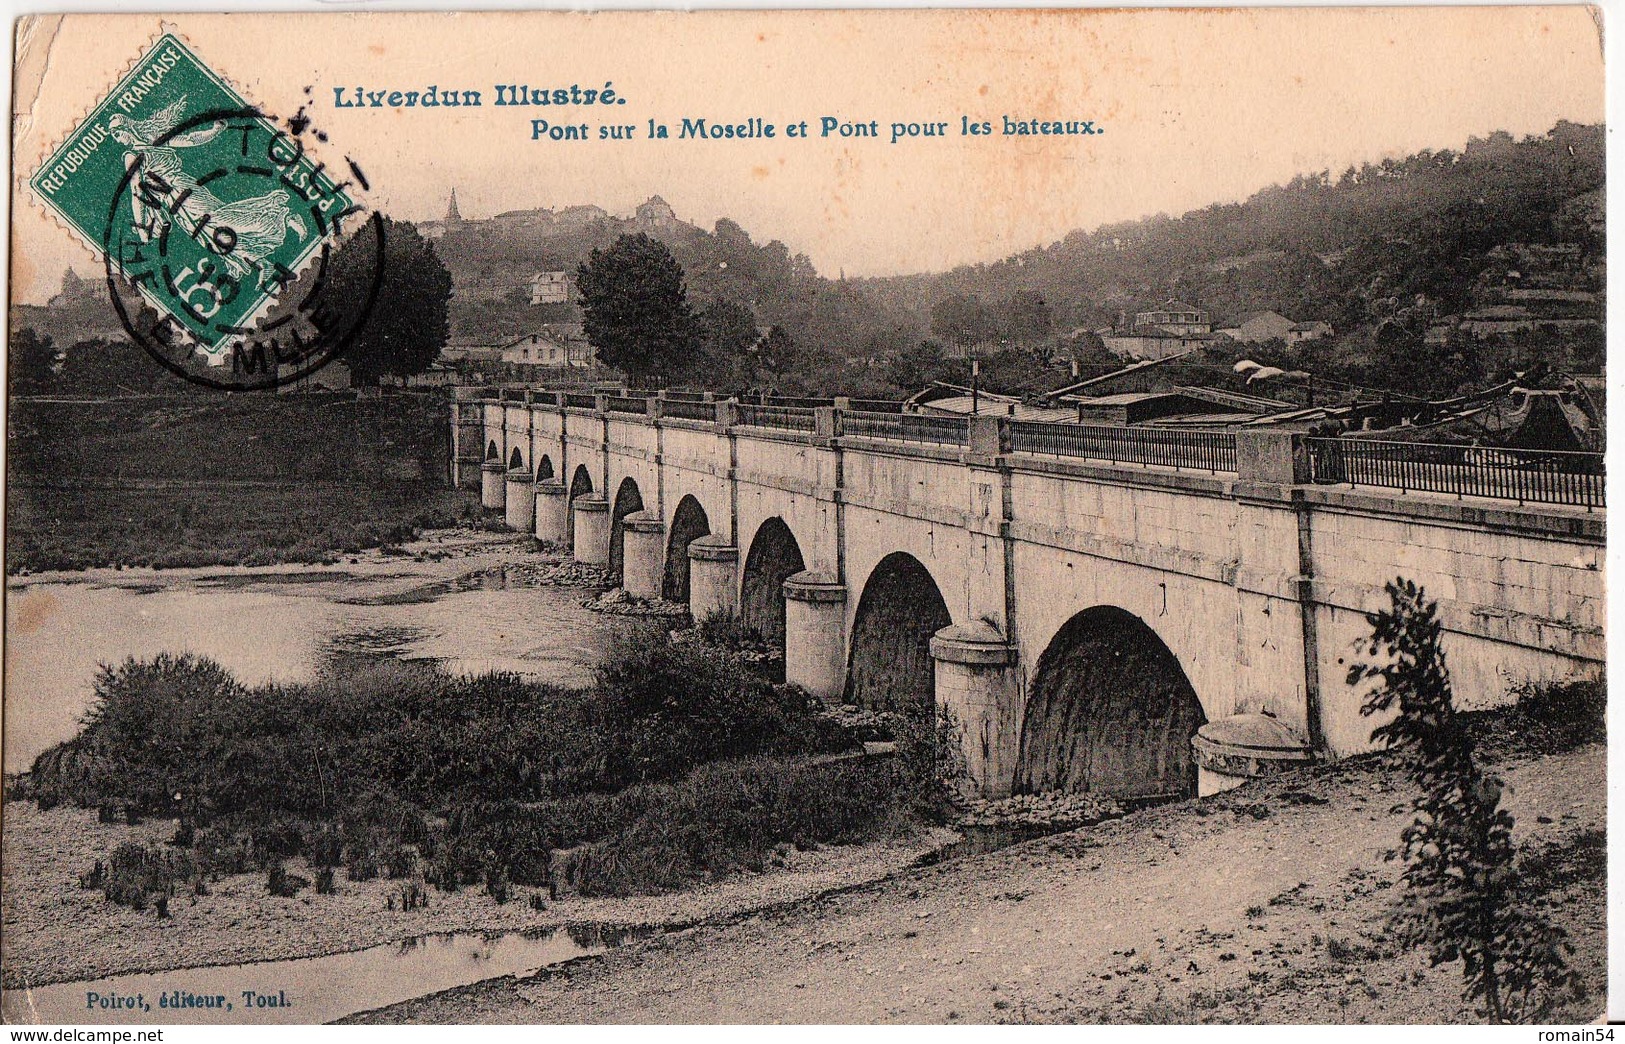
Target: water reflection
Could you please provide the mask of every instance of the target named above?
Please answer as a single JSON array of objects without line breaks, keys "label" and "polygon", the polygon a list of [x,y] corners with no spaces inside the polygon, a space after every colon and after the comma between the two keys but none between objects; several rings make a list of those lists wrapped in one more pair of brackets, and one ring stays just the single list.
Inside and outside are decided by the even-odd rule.
[{"label": "water reflection", "polygon": [[[657,928],[572,926],[561,935],[549,928],[525,933],[445,933],[417,936],[353,952],[326,956],[125,975],[4,992],[0,997],[5,1022],[56,1024],[227,1023],[295,1024],[324,1022],[489,978],[525,974],[581,956],[601,952],[653,935]],[[220,998],[231,1008],[160,1007],[160,999],[186,996]],[[147,1009],[114,1006],[108,998],[140,999]],[[264,1004],[244,997],[244,991],[258,996]]]},{"label": "water reflection", "polygon": [[73,735],[92,699],[92,684],[98,665],[185,651],[215,659],[246,684],[305,682],[386,659],[437,664],[457,674],[502,669],[564,685],[586,686],[612,634],[627,627],[625,621],[583,609],[583,589],[541,585],[537,568],[526,563],[470,569],[447,577],[444,563],[392,563],[386,571],[312,569],[286,572],[215,569],[199,574],[101,574],[86,580],[12,583],[6,601],[5,772],[24,771],[42,750]]}]

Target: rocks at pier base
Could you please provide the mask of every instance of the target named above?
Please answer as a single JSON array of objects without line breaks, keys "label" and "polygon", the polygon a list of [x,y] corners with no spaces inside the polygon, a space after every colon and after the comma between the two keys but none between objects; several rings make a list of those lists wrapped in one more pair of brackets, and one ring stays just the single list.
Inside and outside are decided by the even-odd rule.
[{"label": "rocks at pier base", "polygon": [[610,577],[606,569],[569,560],[558,559],[549,561],[507,563],[487,573],[499,573],[507,586],[521,587],[534,586],[567,586],[599,589],[610,584]]},{"label": "rocks at pier base", "polygon": [[965,811],[955,824],[961,828],[985,828],[989,827],[1026,828],[1051,832],[1069,830],[1121,816],[1126,811],[1112,798],[1088,794],[1053,793],[1040,795],[1020,795],[999,800],[971,799],[965,802]]},{"label": "rocks at pier base", "polygon": [[614,615],[656,618],[674,620],[687,618],[689,610],[686,604],[657,599],[643,599],[632,596],[623,587],[603,592],[599,597],[583,601],[583,606],[591,611]]}]

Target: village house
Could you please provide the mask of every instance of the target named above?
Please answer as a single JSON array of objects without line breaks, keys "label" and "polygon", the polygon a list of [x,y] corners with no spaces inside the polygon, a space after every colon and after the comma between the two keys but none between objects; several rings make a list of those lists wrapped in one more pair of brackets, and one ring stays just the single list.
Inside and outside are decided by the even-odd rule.
[{"label": "village house", "polygon": [[504,363],[533,366],[585,368],[594,365],[592,350],[579,323],[560,323],[546,325],[503,346],[500,352],[500,361]]},{"label": "village house", "polygon": [[1153,328],[1169,333],[1182,335],[1211,333],[1212,329],[1209,313],[1193,306],[1170,299],[1154,309],[1137,313],[1134,322],[1134,329]]},{"label": "village house", "polygon": [[530,279],[531,305],[565,304],[571,299],[573,280],[571,273],[564,271],[545,271],[535,273]]},{"label": "village house", "polygon": [[1219,336],[1213,333],[1209,312],[1178,301],[1170,300],[1155,308],[1135,314],[1133,326],[1125,329],[1115,329],[1101,336],[1105,347],[1116,354],[1142,359],[1160,359],[1211,344]]},{"label": "village house", "polygon": [[1236,341],[1247,343],[1261,343],[1273,340],[1288,341],[1290,333],[1295,325],[1294,321],[1274,311],[1262,310],[1247,313],[1235,324],[1217,331]]},{"label": "village house", "polygon": [[1306,341],[1316,340],[1332,336],[1334,330],[1330,324],[1321,320],[1315,320],[1294,324],[1287,333],[1286,341],[1289,346]]}]

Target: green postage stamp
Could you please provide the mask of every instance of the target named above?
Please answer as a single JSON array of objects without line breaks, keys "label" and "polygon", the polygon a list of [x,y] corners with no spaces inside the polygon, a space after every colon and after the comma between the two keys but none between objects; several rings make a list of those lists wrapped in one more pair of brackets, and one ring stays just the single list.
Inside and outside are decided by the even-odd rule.
[{"label": "green postage stamp", "polygon": [[253,108],[173,34],[165,34],[156,43],[33,175],[30,183],[43,202],[104,256],[110,285],[118,279],[138,289],[145,301],[175,324],[163,335],[220,368],[262,331],[254,327],[320,248],[340,237],[348,219],[362,210],[345,187],[307,153],[301,139]]}]

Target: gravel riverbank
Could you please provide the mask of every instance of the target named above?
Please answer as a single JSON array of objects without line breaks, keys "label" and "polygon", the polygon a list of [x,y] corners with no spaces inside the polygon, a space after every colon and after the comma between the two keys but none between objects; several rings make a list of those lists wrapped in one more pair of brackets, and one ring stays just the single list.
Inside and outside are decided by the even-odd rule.
[{"label": "gravel riverbank", "polygon": [[[1408,819],[1409,786],[1394,764],[1363,757],[1205,799],[1192,799],[990,853],[909,871],[876,884],[731,922],[700,925],[520,978],[494,979],[344,1020],[384,1023],[807,1023],[1092,1022],[1471,1023],[1483,1016],[1462,1000],[1460,965],[1429,968],[1424,952],[1394,946],[1386,929],[1403,864],[1384,859]],[[1505,762],[1506,806],[1517,818],[1516,839],[1530,870],[1530,898],[1568,931],[1587,996],[1554,1015],[1555,1023],[1588,1021],[1602,1014],[1606,971],[1604,844],[1606,748],[1596,743],[1572,752]]]},{"label": "gravel riverbank", "polygon": [[[680,926],[793,902],[893,875],[959,838],[954,832],[938,829],[880,843],[790,853],[783,868],[761,874],[741,874],[669,895],[626,898],[562,898],[537,911],[529,904],[534,888],[515,887],[513,900],[499,906],[475,887],[447,895],[432,889],[428,908],[404,912],[386,910],[386,898],[400,882],[339,880],[337,895],[317,896],[306,890],[290,900],[268,895],[264,873],[233,876],[213,886],[208,896],[176,898],[167,921],[105,901],[101,893],[80,889],[77,877],[125,840],[160,842],[173,834],[175,823],[156,820],[135,826],[100,824],[94,811],[63,809],[42,812],[29,801],[4,804],[4,846],[0,853],[0,984],[8,989],[126,973],[333,954],[430,933],[461,931],[516,931],[584,924]],[[289,871],[314,876],[300,861],[290,861]]]}]

